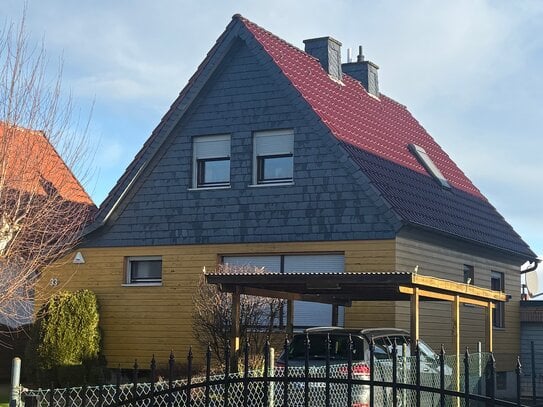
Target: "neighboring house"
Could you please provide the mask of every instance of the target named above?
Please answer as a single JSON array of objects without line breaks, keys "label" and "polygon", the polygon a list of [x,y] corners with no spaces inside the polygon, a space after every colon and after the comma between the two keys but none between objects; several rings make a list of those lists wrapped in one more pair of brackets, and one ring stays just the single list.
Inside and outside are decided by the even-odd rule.
[{"label": "neighboring house", "polygon": [[[65,254],[71,230],[73,237],[71,241],[75,245],[80,230],[96,209],[89,196],[42,131],[30,130],[0,121],[0,319],[0,324],[12,328],[31,323],[33,311],[32,298],[32,285],[24,282],[32,280],[33,274],[49,261],[54,260],[54,254],[63,249]],[[18,295],[12,294],[14,289]]]},{"label": "neighboring house", "polygon": [[[374,272],[409,271],[508,292],[512,300],[494,312],[494,340],[499,370],[513,370],[519,348],[520,265],[537,257],[404,106],[379,92],[377,66],[360,56],[359,61],[341,64],[341,43],[329,37],[306,40],[304,52],[237,14],[99,209],[98,215],[79,249],[86,263],[52,270],[48,276],[75,290],[84,287],[95,291],[100,302],[105,351],[109,364],[128,366],[136,359],[148,360],[154,352],[163,359],[171,349],[183,351],[196,343],[191,328],[192,297],[203,268],[213,270],[218,263],[252,265],[276,272]],[[405,302],[358,302],[343,310],[338,323],[353,327],[397,327],[409,329],[409,303]],[[432,301],[421,305],[421,336],[434,346],[451,345],[451,305]],[[462,345],[474,350],[478,341],[485,341],[483,310],[465,305],[461,311],[463,320]],[[295,326],[331,324],[330,305],[296,306]]]},{"label": "neighboring house", "polygon": [[535,374],[536,393],[541,396],[543,389],[543,301],[539,300],[533,300],[529,301],[521,301],[520,306],[521,334],[521,355],[523,379],[523,390],[527,396],[532,396],[532,378]]}]

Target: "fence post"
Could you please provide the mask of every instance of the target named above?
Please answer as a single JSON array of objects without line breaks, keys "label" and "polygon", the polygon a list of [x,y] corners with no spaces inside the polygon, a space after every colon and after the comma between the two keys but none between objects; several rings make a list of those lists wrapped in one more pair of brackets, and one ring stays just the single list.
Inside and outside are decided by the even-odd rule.
[{"label": "fence post", "polygon": [[420,346],[418,340],[417,341],[415,347],[416,379],[416,384],[415,382],[416,388],[416,407],[420,407],[421,405],[421,367]]},{"label": "fence post", "polygon": [[211,346],[208,344],[206,352],[206,376],[205,397],[205,407],[209,407],[210,403],[210,384],[211,360]]},{"label": "fence post", "polygon": [[306,334],[305,343],[305,349],[304,372],[304,407],[308,407],[309,405],[309,366],[310,344],[310,340],[308,334]]},{"label": "fence post", "polygon": [[536,378],[535,357],[535,348],[534,341],[531,341],[531,360],[532,392],[532,397],[533,403],[535,406],[537,401],[536,388]]},{"label": "fence post", "polygon": [[469,355],[469,351],[467,347],[466,347],[464,359],[464,386],[465,402],[464,406],[469,407],[470,405],[470,376]]},{"label": "fence post", "polygon": [[21,362],[21,358],[15,357],[12,361],[11,389],[9,407],[17,407],[20,403],[20,380]]},{"label": "fence post", "polygon": [[392,390],[393,406],[397,406],[397,373],[397,344],[395,339],[393,344],[392,351]]},{"label": "fence post", "polygon": [[520,357],[517,357],[517,365],[515,370],[516,376],[516,384],[517,398],[516,396],[517,406],[520,407],[521,405],[521,366]]},{"label": "fence post", "polygon": [[[275,376],[275,350],[272,346],[269,349],[269,353],[270,367],[269,365],[270,373],[270,377],[274,378]],[[274,407],[275,403],[275,380],[272,380],[270,384],[269,395],[270,393],[269,400],[269,407]]]},{"label": "fence post", "polygon": [[289,349],[288,334],[285,338],[283,348],[285,357],[283,375],[283,407],[287,407],[288,405],[288,388],[289,384],[288,380],[289,370]]},{"label": "fence post", "polygon": [[325,347],[326,345],[326,349],[325,372],[325,381],[326,379],[325,388],[325,406],[329,406],[330,404],[330,348],[331,346],[330,335],[331,334],[327,333],[326,342]]},{"label": "fence post", "polygon": [[264,396],[263,406],[267,407],[269,403],[269,380],[270,348],[269,338],[267,338],[264,347],[264,358],[263,381],[263,398]]},{"label": "fence post", "polygon": [[193,376],[192,367],[193,359],[192,346],[190,346],[187,358],[187,366],[188,364],[187,373],[187,383],[186,398],[187,396],[186,405],[189,407],[192,405],[192,398],[191,400],[192,389],[191,384],[192,386],[192,374]]},{"label": "fence post", "polygon": [[443,344],[442,343],[439,357],[440,369],[440,407],[445,407],[445,391],[444,393],[445,385],[445,352]]},{"label": "fence post", "polygon": [[374,382],[375,378],[375,361],[374,357],[375,353],[375,343],[373,337],[371,337],[370,344],[370,379],[370,392],[369,397],[370,397],[369,401],[370,407],[373,407],[374,405],[375,386]]}]

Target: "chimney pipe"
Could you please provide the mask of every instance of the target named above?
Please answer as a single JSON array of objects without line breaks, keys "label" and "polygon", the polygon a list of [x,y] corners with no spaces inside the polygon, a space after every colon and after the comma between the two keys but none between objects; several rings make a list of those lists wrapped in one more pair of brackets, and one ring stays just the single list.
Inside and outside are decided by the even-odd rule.
[{"label": "chimney pipe", "polygon": [[357,58],[357,62],[350,62],[342,64],[342,72],[352,77],[361,83],[367,92],[379,98],[378,75],[378,71],[379,67],[371,61],[366,61],[363,54],[363,49],[360,45]]}]

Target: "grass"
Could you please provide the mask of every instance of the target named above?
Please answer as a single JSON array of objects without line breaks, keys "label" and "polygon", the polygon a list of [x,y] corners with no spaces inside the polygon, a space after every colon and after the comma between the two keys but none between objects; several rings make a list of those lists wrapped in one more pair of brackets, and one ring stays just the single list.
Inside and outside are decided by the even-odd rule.
[{"label": "grass", "polygon": [[0,383],[0,407],[8,407],[9,405],[10,389],[10,385],[6,383]]}]

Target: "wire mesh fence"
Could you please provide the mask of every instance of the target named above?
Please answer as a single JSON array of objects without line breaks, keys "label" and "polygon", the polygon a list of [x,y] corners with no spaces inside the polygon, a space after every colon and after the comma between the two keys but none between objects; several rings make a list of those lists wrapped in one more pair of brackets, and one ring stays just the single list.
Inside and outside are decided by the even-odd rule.
[{"label": "wire mesh fence", "polygon": [[[395,360],[377,360],[372,363],[372,370],[364,363],[317,366],[278,368],[269,367],[266,373],[261,369],[238,373],[196,376],[181,380],[167,380],[163,381],[54,389],[26,390],[23,395],[27,407],[95,407],[128,405],[136,407],[219,406],[349,406],[440,406],[442,401],[440,391],[456,391],[466,393],[466,383],[470,395],[484,395],[486,391],[486,377],[491,356],[487,353],[477,353],[462,358],[460,365],[462,369],[457,373],[457,359],[452,356],[423,361],[417,370],[417,357],[399,357]],[[443,394],[444,405],[465,405],[465,400],[456,401],[456,397],[449,394]]]}]

